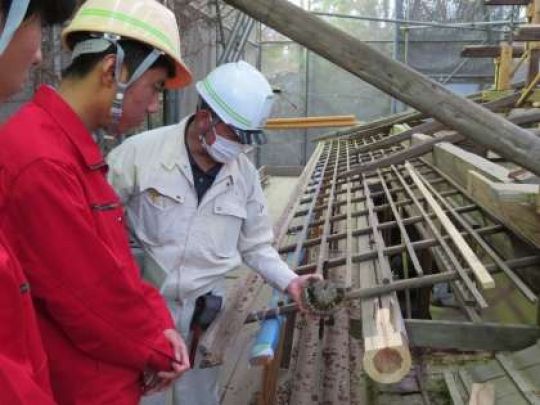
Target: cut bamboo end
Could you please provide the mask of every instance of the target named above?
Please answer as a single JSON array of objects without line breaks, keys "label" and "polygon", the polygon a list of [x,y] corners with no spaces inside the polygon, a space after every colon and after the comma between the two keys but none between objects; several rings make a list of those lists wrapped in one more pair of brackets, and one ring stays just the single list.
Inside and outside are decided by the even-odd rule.
[{"label": "cut bamboo end", "polygon": [[374,317],[376,334],[364,337],[364,350],[363,364],[366,372],[374,381],[385,384],[396,383],[400,381],[409,373],[412,362],[407,339],[405,333],[400,330],[403,326],[401,321],[391,318],[389,308],[378,308]]},{"label": "cut bamboo end", "polygon": [[399,382],[410,372],[412,361],[408,346],[405,344],[400,346],[390,347],[385,347],[378,350],[366,350],[364,354],[363,361],[364,369],[371,379],[382,384],[390,384]]}]

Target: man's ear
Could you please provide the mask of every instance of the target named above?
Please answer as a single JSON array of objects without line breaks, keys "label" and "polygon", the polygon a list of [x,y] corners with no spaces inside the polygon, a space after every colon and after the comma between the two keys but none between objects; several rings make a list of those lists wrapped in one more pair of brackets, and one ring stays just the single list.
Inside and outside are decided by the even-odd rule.
[{"label": "man's ear", "polygon": [[196,119],[198,127],[200,133],[205,134],[210,128],[212,117],[210,111],[209,111],[205,109],[199,109],[196,113]]},{"label": "man's ear", "polygon": [[99,71],[101,84],[107,88],[111,88],[116,85],[115,71],[116,63],[116,55],[110,54],[104,57],[101,62],[99,66]]}]

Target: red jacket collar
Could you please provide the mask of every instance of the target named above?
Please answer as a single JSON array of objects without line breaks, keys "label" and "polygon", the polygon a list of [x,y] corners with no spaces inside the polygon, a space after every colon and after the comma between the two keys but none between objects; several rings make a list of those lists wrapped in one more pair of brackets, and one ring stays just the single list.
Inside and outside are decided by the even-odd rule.
[{"label": "red jacket collar", "polygon": [[106,167],[106,164],[100,149],[91,134],[85,126],[80,118],[59,94],[56,90],[49,86],[41,86],[36,93],[34,99],[34,103],[39,106],[51,116],[64,131],[66,135],[80,153],[85,163],[89,169],[94,170]]}]

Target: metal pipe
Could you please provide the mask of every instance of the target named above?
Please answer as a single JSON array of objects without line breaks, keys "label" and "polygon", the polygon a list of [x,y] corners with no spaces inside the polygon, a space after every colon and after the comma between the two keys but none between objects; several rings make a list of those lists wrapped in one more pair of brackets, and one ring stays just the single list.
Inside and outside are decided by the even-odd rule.
[{"label": "metal pipe", "polygon": [[[383,22],[413,26],[458,29],[486,31],[486,29],[477,27],[479,26],[488,25],[486,26],[508,25],[509,21],[498,21],[454,23],[450,24],[446,23],[420,21],[400,19],[396,19],[375,17],[359,16],[336,13],[318,12],[312,11],[313,14],[321,16],[337,18],[354,19],[358,20],[378,22]],[[501,30],[494,30],[497,32],[508,32]]]}]

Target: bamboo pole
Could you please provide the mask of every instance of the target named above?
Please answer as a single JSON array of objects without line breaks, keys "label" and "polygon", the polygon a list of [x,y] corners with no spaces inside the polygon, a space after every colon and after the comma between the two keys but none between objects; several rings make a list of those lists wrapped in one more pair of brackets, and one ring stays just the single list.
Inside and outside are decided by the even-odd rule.
[{"label": "bamboo pole", "polygon": [[424,184],[419,178],[414,168],[407,162],[405,166],[412,179],[436,215],[440,222],[455,244],[463,258],[472,270],[479,284],[485,289],[495,288],[495,284],[494,280],[477,256],[472,250],[455,226],[450,220],[439,204],[435,200]]},{"label": "bamboo pole", "polygon": [[373,49],[350,35],[285,0],[224,0],[229,4],[241,10],[255,19],[276,30],[309,49],[401,101],[434,118],[473,141],[495,151],[509,160],[515,162],[537,174],[540,174],[540,140],[528,132],[508,122],[471,101],[456,95],[441,85],[400,62],[395,61],[378,51]]}]

